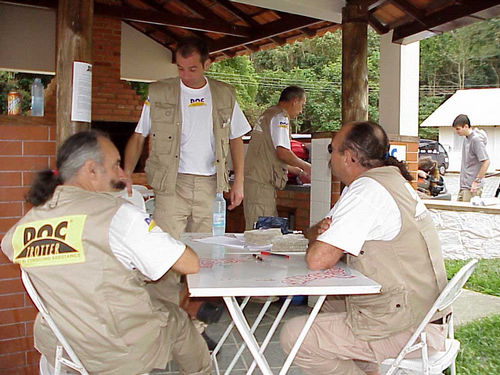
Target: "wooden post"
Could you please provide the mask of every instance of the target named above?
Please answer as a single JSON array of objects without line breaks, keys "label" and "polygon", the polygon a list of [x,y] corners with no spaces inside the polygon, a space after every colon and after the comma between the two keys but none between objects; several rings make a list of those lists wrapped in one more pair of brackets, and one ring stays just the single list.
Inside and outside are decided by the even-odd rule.
[{"label": "wooden post", "polygon": [[90,129],[90,123],[82,122],[71,122],[73,62],[77,61],[81,62],[92,63],[92,37],[93,11],[94,5],[93,0],[59,0],[58,4],[57,25],[57,60],[56,64],[57,94],[57,102],[56,106],[57,116],[57,143],[58,147],[69,136],[77,132]]},{"label": "wooden post", "polygon": [[368,78],[367,55],[367,24],[368,14],[365,0],[347,0],[346,5],[343,9],[342,32],[342,124],[354,121],[364,121],[368,120]]}]

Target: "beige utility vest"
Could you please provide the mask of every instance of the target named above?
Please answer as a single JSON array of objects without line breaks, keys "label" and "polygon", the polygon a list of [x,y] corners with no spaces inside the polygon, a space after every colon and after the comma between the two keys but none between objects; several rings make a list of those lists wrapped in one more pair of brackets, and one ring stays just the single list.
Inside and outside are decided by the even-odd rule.
[{"label": "beige utility vest", "polygon": [[[19,263],[28,274],[56,324],[89,372],[104,375],[140,374],[155,368],[165,368],[169,354],[169,344],[166,339],[166,328],[168,313],[154,306],[137,273],[126,269],[111,252],[108,242],[108,232],[111,220],[118,209],[125,201],[105,193],[94,193],[70,186],[59,186],[52,197],[46,204],[32,209],[6,235],[2,243],[3,250],[12,261]],[[39,313],[35,326],[35,346],[53,365],[57,340]],[[13,250],[21,248],[21,252],[15,255]]]},{"label": "beige utility vest", "polygon": [[[151,124],[150,141],[151,148],[145,169],[148,184],[152,186],[156,192],[168,195],[174,195],[180,157],[180,144],[182,128],[182,116],[180,98],[180,78],[171,78],[151,84],[149,88]],[[207,78],[210,89],[212,102],[212,119],[215,144],[215,162],[217,178],[217,192],[229,191],[229,179],[227,161],[229,149],[229,139],[232,115],[235,103],[235,91],[229,84]]]},{"label": "beige utility vest", "polygon": [[272,106],[262,114],[252,132],[245,159],[245,180],[251,180],[262,184],[271,185],[280,190],[284,188],[287,182],[287,164],[281,161],[276,155],[276,149],[273,144],[270,127],[272,118],[281,113],[288,118],[288,113],[282,108],[278,106]]},{"label": "beige utility vest", "polygon": [[[397,167],[389,166],[371,169],[360,176],[372,178],[381,184],[393,197],[400,211],[402,224],[400,232],[392,241],[365,241],[359,256],[348,256],[348,265],[382,285],[382,293],[378,295],[352,296],[346,298],[347,322],[355,334],[363,340],[370,340],[384,338],[401,331],[415,327],[420,323],[447,283],[447,279],[438,236],[431,217],[427,211],[419,217],[415,217],[417,203],[413,190],[402,176]],[[431,321],[442,317],[444,314],[436,314]]]}]

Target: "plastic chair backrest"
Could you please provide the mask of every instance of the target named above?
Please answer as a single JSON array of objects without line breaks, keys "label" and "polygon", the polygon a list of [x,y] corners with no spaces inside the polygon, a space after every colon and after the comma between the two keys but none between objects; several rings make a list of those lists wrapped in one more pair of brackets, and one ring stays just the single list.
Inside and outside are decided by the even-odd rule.
[{"label": "plastic chair backrest", "polygon": [[436,309],[438,311],[442,311],[448,308],[460,295],[462,291],[462,288],[474,271],[478,261],[475,259],[470,261],[458,271],[443,290],[438,298],[435,303]]},{"label": "plastic chair backrest", "polygon": [[[62,346],[72,361],[64,360],[64,364],[78,371],[84,375],[88,375],[88,373],[75,353],[69,344],[59,330],[57,326],[49,314],[44,304],[38,294],[30,279],[29,275],[23,270],[21,270],[21,274],[23,283],[27,291],[33,302],[49,326],[59,342]],[[56,368],[58,367],[56,362]]]},{"label": "plastic chair backrest", "polygon": [[389,370],[386,374],[387,375],[393,374],[398,365],[408,352],[412,352],[411,348],[414,344],[425,328],[429,323],[436,312],[445,310],[458,298],[461,293],[463,285],[465,284],[473,272],[478,262],[476,259],[470,261],[460,269],[448,283],[436,300],[414,333],[403,348]]}]

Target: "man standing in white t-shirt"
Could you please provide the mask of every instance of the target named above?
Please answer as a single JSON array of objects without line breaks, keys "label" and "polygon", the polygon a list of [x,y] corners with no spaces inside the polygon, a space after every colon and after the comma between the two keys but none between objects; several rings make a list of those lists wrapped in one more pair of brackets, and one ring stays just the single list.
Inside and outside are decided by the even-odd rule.
[{"label": "man standing in white t-shirt", "polygon": [[[404,164],[388,154],[389,142],[386,132],[378,125],[370,122],[353,122],[343,126],[333,139],[329,147],[332,174],[346,186],[340,198],[324,220],[311,228],[307,235],[310,241],[306,256],[307,266],[313,270],[327,269],[334,266],[345,253],[349,267],[359,271],[381,285],[381,294],[348,296],[344,299],[327,300],[322,311],[315,320],[294,361],[306,374],[378,375],[378,364],[387,358],[396,356],[416,329],[447,282],[438,236],[429,213],[409,183],[412,179]],[[435,315],[426,329],[429,354],[444,347],[447,311]],[[305,323],[306,317],[298,317],[287,322],[281,332],[281,345],[286,352],[290,351]]]},{"label": "man standing in white t-shirt", "polygon": [[[143,148],[146,137],[150,136],[150,151],[145,170],[148,184],[152,186],[155,193],[155,207],[153,218],[162,229],[177,239],[183,232],[211,232],[212,222],[212,204],[217,192],[229,191],[229,211],[239,205],[243,198],[244,166],[244,148],[242,138],[251,129],[237,102],[234,89],[228,84],[207,78],[204,74],[210,64],[208,49],[205,43],[199,39],[189,38],[179,41],[175,55],[179,77],[159,81],[150,85],[149,96],[136,129],[126,147],[125,154],[124,171],[130,178]],[[202,310],[209,307],[209,316],[203,317],[197,307],[200,303],[187,305],[185,284],[180,282],[177,274],[170,272],[160,280],[147,286],[150,294],[159,300],[164,300],[185,306],[189,314],[207,322],[217,319],[222,309],[208,303],[201,306]],[[227,163],[230,150],[235,182],[229,187],[229,173]]]},{"label": "man standing in white t-shirt", "polygon": [[305,90],[297,86],[289,86],[282,91],[278,104],[267,109],[260,117],[257,124],[252,131],[252,137],[250,141],[245,159],[245,192],[244,207],[246,226],[247,230],[252,229],[255,221],[261,216],[277,216],[276,201],[276,191],[284,188],[287,183],[287,172],[307,178],[311,172],[311,167],[309,163],[299,158],[291,151],[289,126],[291,119],[295,118],[301,113],[306,100]]},{"label": "man standing in white t-shirt", "polygon": [[149,134],[151,141],[151,150],[146,166],[146,178],[155,191],[155,207],[154,218],[160,227],[177,239],[182,232],[210,232],[212,221],[212,203],[217,192],[229,191],[227,161],[228,153],[230,149],[235,178],[230,193],[228,209],[232,209],[240,204],[243,198],[243,175],[244,152],[242,137],[251,129],[236,100],[234,90],[231,86],[215,80],[207,79],[204,75],[210,64],[207,46],[200,40],[191,38],[179,41],[175,55],[178,69],[179,78],[166,79],[150,85],[149,98],[135,132],[126,146],[124,169],[127,176],[131,175],[144,146],[145,139]]}]

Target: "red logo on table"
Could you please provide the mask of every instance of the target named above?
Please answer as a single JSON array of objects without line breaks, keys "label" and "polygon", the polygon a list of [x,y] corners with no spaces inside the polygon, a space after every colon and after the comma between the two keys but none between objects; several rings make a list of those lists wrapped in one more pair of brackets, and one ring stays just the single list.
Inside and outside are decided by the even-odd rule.
[{"label": "red logo on table", "polygon": [[327,270],[321,271],[312,272],[305,275],[297,275],[288,277],[282,280],[282,282],[288,285],[304,285],[316,280],[326,279],[333,278],[354,278],[355,276],[348,271],[338,266],[334,266],[334,267]]}]

